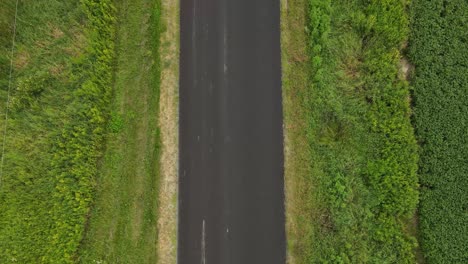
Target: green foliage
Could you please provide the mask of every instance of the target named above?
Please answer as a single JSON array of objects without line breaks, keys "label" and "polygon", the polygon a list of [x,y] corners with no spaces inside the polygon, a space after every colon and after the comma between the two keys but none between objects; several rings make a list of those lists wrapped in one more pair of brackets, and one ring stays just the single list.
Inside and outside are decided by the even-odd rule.
[{"label": "green foliage", "polygon": [[308,37],[309,69],[309,86],[305,91],[297,91],[302,104],[298,106],[305,112],[307,123],[307,139],[311,156],[307,178],[310,190],[303,199],[309,209],[315,211],[308,215],[311,232],[302,237],[308,246],[295,254],[294,258],[299,263],[414,263],[414,250],[417,245],[415,238],[407,233],[409,219],[413,216],[418,200],[417,161],[417,146],[410,120],[409,87],[406,81],[399,77],[400,50],[408,35],[408,23],[405,11],[407,5],[400,0],[334,2],[309,0],[306,32]]},{"label": "green foliage", "polygon": [[12,112],[18,112],[24,109],[31,108],[38,110],[40,109],[40,104],[38,99],[43,91],[48,87],[48,82],[50,78],[49,74],[45,72],[37,72],[30,76],[26,77],[17,81],[16,89],[12,92],[16,95],[12,99],[9,106]]},{"label": "green foliage", "polygon": [[124,125],[124,121],[121,115],[117,113],[113,112],[111,114],[111,118],[109,122],[108,128],[110,132],[114,133],[118,133],[123,129]]},{"label": "green foliage", "polygon": [[111,0],[99,1],[41,1],[19,2],[17,41],[14,65],[14,78],[10,109],[11,115],[6,146],[4,182],[0,190],[0,263],[72,263],[83,235],[85,224],[93,196],[97,159],[101,156],[101,152],[112,90],[112,66],[114,58],[114,9]]},{"label": "green foliage", "polygon": [[417,241],[403,232],[406,220],[413,215],[418,202],[417,157],[417,148],[413,130],[409,121],[410,114],[409,101],[409,89],[406,81],[397,79],[398,74],[399,52],[401,45],[407,38],[408,24],[405,12],[405,6],[399,1],[385,1],[371,1],[365,11],[369,24],[365,38],[368,43],[364,49],[364,59],[363,68],[366,74],[364,80],[364,86],[366,90],[366,96],[371,103],[368,115],[371,131],[376,135],[373,140],[372,159],[368,159],[368,167],[366,173],[366,181],[370,190],[375,196],[370,208],[375,217],[374,228],[374,239],[382,244],[383,257],[393,251],[397,254],[395,260],[399,263],[414,263],[413,251]]},{"label": "green foliage", "polygon": [[411,7],[411,22],[410,57],[415,66],[415,72],[413,77],[414,95],[414,121],[418,139],[422,146],[420,166],[421,200],[419,210],[420,234],[423,253],[428,263],[468,263],[468,233],[467,229],[468,217],[468,168],[467,164],[468,156],[468,23],[468,2],[463,0],[443,1],[414,0]]},{"label": "green foliage", "polygon": [[52,162],[52,169],[49,176],[55,178],[54,204],[52,217],[54,221],[51,237],[51,245],[48,254],[50,258],[44,257],[46,261],[54,263],[63,261],[71,262],[82,238],[86,219],[93,196],[94,181],[97,170],[96,163],[101,154],[101,147],[103,139],[112,89],[112,70],[114,43],[114,9],[110,0],[103,1],[81,0],[88,21],[89,49],[84,60],[74,67],[82,70],[82,76],[85,80],[73,93],[74,100],[69,107],[73,110],[71,122],[66,123],[58,140]]},{"label": "green foliage", "polygon": [[111,108],[111,118],[109,124],[110,133],[106,139],[105,153],[100,161],[96,187],[96,198],[90,213],[85,234],[78,253],[77,263],[159,263],[155,246],[158,240],[159,186],[160,182],[159,95],[160,81],[161,77],[160,62],[161,2],[152,0],[122,0],[116,2],[118,20],[116,36],[117,63],[115,69],[114,92]]}]

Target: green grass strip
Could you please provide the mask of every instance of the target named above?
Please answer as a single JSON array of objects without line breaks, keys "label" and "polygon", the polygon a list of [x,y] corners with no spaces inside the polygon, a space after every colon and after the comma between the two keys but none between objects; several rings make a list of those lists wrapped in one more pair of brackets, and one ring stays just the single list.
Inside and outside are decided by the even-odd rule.
[{"label": "green grass strip", "polygon": [[162,31],[160,2],[152,0],[120,0],[115,2],[118,16],[117,24],[116,59],[114,90],[111,107],[112,118],[109,124],[110,132],[107,139],[105,152],[99,166],[96,190],[96,199],[90,214],[87,230],[78,255],[78,263],[157,263],[157,253],[160,167],[160,128],[158,123],[161,69],[159,50],[160,44],[160,35]]}]

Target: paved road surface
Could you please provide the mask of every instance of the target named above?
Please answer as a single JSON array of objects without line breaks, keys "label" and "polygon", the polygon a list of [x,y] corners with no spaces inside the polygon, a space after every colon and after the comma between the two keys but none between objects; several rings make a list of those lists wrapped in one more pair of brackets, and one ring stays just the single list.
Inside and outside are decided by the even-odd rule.
[{"label": "paved road surface", "polygon": [[180,120],[180,174],[178,264],[268,264],[285,263],[284,197],[283,186],[283,161],[279,13],[279,0],[181,0]]}]

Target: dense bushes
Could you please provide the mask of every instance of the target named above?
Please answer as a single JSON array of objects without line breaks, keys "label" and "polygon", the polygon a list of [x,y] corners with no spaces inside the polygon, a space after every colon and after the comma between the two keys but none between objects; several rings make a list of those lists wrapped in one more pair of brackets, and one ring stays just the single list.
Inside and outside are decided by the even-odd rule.
[{"label": "dense bushes", "polygon": [[10,108],[11,116],[6,147],[4,183],[0,192],[0,263],[72,263],[83,233],[84,226],[92,199],[97,160],[99,156],[108,117],[108,107],[111,93],[114,28],[114,9],[111,1],[42,1],[20,2],[17,41],[14,65],[14,81]]},{"label": "dense bushes", "polygon": [[[409,88],[406,81],[398,79],[398,65],[400,61],[399,49],[407,37],[408,26],[405,7],[400,1],[386,0],[384,1],[370,1],[364,12],[366,18],[363,26],[365,34],[363,69],[365,74],[363,79],[366,97],[370,104],[368,116],[373,136],[371,154],[365,174],[365,179],[371,193],[374,197],[369,205],[373,219],[373,238],[382,252],[380,261],[403,263],[414,263],[413,250],[417,241],[404,233],[406,220],[414,214],[418,199],[417,162],[417,147],[410,121],[409,94]],[[394,259],[389,258],[393,255]]]},{"label": "dense bushes", "polygon": [[405,11],[406,5],[399,0],[334,2],[309,0],[308,5],[308,22],[307,27],[310,74],[308,90],[300,92],[301,107],[307,116],[307,139],[309,143],[311,157],[307,178],[310,190],[303,199],[314,212],[309,214],[309,224],[314,231],[301,239],[308,240],[309,248],[304,248],[293,257],[300,263],[411,263],[415,261],[413,252],[417,242],[408,232],[408,223],[415,211],[418,199],[417,166],[417,147],[410,121],[409,85],[399,74],[400,51],[408,33],[408,23]]},{"label": "dense bushes", "polygon": [[467,212],[468,200],[468,95],[468,2],[461,0],[448,1],[440,0],[433,1],[423,0],[416,0],[412,2],[411,15],[410,57],[415,66],[415,72],[413,77],[415,114],[414,121],[418,139],[422,146],[420,166],[421,200],[419,209],[420,233],[422,249],[428,263],[468,263],[468,234],[467,230],[468,216]]}]

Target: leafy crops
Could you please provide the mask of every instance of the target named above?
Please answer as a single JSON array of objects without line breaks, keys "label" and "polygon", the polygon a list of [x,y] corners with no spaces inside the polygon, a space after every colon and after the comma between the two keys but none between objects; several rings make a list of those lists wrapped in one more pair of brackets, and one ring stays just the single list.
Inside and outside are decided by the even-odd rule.
[{"label": "leafy crops", "polygon": [[[14,65],[14,80],[10,110],[11,114],[6,149],[4,182],[0,190],[0,263],[71,263],[83,235],[85,222],[93,196],[93,189],[97,160],[100,156],[111,92],[114,28],[114,9],[110,0],[100,1],[87,0],[75,1],[42,1],[20,2],[16,51]],[[6,87],[2,86],[2,102],[6,97]]]},{"label": "leafy crops", "polygon": [[420,217],[420,232],[422,248],[428,263],[468,263],[468,112],[468,3],[462,0],[444,1],[415,0],[412,4],[412,27],[410,46],[410,56],[415,66],[415,73],[413,78],[415,114],[414,120],[418,139],[422,146],[420,167],[421,199],[419,211]]}]

